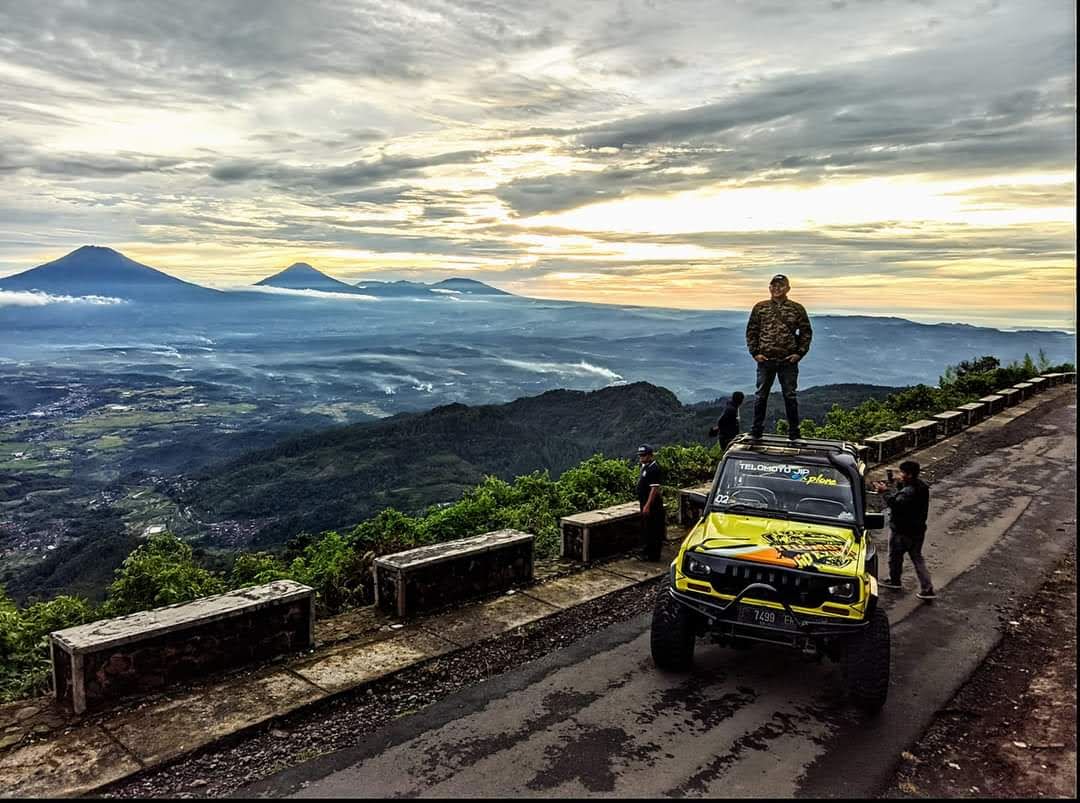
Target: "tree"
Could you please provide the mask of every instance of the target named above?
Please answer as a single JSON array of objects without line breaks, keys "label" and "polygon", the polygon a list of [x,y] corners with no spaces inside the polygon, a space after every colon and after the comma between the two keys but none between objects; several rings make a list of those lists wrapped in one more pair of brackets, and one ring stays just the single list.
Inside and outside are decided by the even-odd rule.
[{"label": "tree", "polygon": [[1040,348],[1038,352],[1037,365],[1039,374],[1049,372],[1052,366],[1043,348]]},{"label": "tree", "polygon": [[224,591],[225,587],[221,579],[195,563],[191,546],[170,533],[150,535],[148,540],[133,551],[116,571],[116,580],[110,585],[104,609],[107,616],[116,616],[188,601]]}]

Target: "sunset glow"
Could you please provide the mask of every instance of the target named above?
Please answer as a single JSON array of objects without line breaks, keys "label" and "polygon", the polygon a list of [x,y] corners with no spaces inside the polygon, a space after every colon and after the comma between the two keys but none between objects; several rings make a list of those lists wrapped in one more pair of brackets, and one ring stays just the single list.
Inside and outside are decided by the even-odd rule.
[{"label": "sunset glow", "polygon": [[306,261],[341,279],[472,277],[527,296],[638,305],[738,310],[765,296],[768,277],[780,269],[792,276],[792,296],[816,311],[1075,329],[1075,32],[1072,7],[1058,2],[819,3],[553,4],[329,3],[144,7],[133,19],[122,3],[92,3],[8,4],[0,13],[0,77],[6,145],[0,155],[0,277],[25,270],[87,243],[107,245],[176,276],[220,288],[249,284],[295,261]]}]

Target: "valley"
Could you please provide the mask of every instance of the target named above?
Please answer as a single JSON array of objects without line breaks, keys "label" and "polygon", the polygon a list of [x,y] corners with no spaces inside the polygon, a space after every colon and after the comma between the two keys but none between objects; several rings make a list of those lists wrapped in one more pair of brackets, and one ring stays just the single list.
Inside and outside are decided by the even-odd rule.
[{"label": "valley", "polygon": [[[644,439],[658,444],[703,442],[722,399],[737,389],[747,393],[743,428],[750,423],[754,370],[743,340],[747,311],[682,310],[527,299],[463,277],[429,284],[406,281],[343,283],[301,262],[252,286],[219,290],[182,282],[111,249],[87,246],[46,265],[0,280],[0,582],[17,601],[73,591],[99,597],[113,570],[141,537],[168,530],[192,542],[210,565],[225,565],[238,549],[277,549],[300,533],[350,526],[388,506],[410,513],[454,500],[488,474],[507,479],[541,469],[554,476],[596,452],[621,458]],[[802,416],[820,420],[833,404],[850,406],[916,383],[935,384],[946,365],[989,353],[1008,363],[1042,351],[1052,363],[1072,358],[1073,339],[1065,332],[999,330],[960,324],[920,324],[898,318],[818,315],[810,311],[815,335],[810,355],[800,366]],[[774,393],[767,426],[772,429],[783,405]]]}]

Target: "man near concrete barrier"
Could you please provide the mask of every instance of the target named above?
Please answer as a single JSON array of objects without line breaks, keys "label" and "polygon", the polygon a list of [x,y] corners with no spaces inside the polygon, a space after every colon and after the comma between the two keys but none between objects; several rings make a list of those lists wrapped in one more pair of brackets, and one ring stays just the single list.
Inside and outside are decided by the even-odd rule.
[{"label": "man near concrete barrier", "polygon": [[756,395],[751,436],[759,439],[763,434],[769,394],[775,379],[779,378],[788,424],[788,438],[793,439],[800,437],[797,397],[798,363],[808,352],[812,337],[812,329],[805,308],[800,304],[789,299],[790,282],[784,274],[776,274],[769,284],[770,299],[756,303],[750,315],[746,329],[746,342],[749,352],[757,363]]},{"label": "man near concrete barrier", "polygon": [[666,529],[665,514],[661,489],[663,473],[661,468],[655,459],[652,447],[646,444],[640,446],[637,451],[640,463],[640,471],[637,492],[639,504],[641,509],[643,541],[642,559],[651,562],[659,562]]},{"label": "man near concrete barrier", "polygon": [[709,430],[709,437],[717,437],[722,449],[726,450],[731,441],[740,433],[740,427],[739,410],[746,396],[740,391],[735,391],[725,405],[725,409],[718,420],[716,425]]},{"label": "man near concrete barrier", "polygon": [[920,466],[916,461],[908,460],[899,464],[900,477],[896,488],[890,491],[886,483],[878,480],[873,486],[883,498],[890,511],[889,578],[881,582],[882,587],[897,590],[902,588],[900,581],[905,553],[910,557],[920,584],[918,598],[928,600],[936,599],[936,594],[922,552],[927,526],[929,503],[929,486],[919,478]]}]

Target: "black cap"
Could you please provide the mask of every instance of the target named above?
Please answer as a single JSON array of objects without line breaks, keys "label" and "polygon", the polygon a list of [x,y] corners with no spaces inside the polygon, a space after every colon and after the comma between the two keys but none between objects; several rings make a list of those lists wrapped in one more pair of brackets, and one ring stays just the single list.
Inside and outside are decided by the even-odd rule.
[{"label": "black cap", "polygon": [[783,274],[775,274],[770,281],[770,283],[783,282],[789,282],[788,277]]},{"label": "black cap", "polygon": [[653,454],[653,448],[647,444],[643,444],[638,447],[637,452],[638,455]]}]

